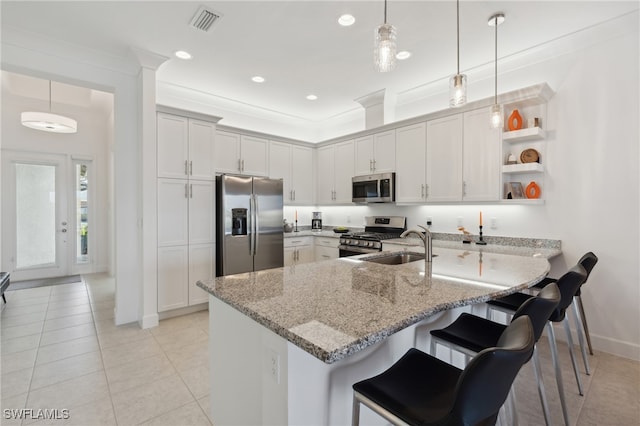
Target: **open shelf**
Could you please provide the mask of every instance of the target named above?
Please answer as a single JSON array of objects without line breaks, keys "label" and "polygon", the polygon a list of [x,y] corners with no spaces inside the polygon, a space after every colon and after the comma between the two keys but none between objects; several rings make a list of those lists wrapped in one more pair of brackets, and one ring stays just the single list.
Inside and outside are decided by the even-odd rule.
[{"label": "open shelf", "polygon": [[538,127],[532,127],[508,132],[504,132],[502,136],[503,141],[514,143],[519,142],[534,140],[543,140],[546,136],[546,132],[542,128]]},{"label": "open shelf", "polygon": [[502,173],[509,173],[513,174],[524,173],[529,173],[544,172],[544,167],[542,164],[533,162],[535,163],[521,163],[509,165],[502,165]]}]

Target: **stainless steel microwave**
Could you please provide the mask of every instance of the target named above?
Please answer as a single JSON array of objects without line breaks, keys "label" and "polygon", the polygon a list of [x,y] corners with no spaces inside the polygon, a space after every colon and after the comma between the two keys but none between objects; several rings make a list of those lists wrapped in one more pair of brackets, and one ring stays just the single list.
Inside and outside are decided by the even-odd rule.
[{"label": "stainless steel microwave", "polygon": [[395,173],[382,173],[352,177],[352,201],[355,203],[386,203],[395,202]]}]

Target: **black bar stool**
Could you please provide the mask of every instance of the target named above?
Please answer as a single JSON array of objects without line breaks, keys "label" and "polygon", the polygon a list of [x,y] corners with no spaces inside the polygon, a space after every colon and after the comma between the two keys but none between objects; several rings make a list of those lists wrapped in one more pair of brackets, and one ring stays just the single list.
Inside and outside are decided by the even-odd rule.
[{"label": "black bar stool", "polygon": [[501,336],[496,347],[488,348],[480,352],[461,370],[415,348],[410,349],[402,358],[381,374],[354,384],[352,425],[359,425],[360,403],[364,405],[394,424],[427,425],[494,425],[500,409],[506,399],[514,379],[523,364],[531,357],[535,341],[532,324],[528,316],[521,316],[512,322]]},{"label": "black bar stool", "polygon": [[[554,330],[552,323],[557,322],[562,322],[564,326],[567,337],[567,341],[580,396],[583,395],[582,385],[573,349],[573,342],[568,320],[566,316],[566,309],[571,304],[575,294],[587,277],[585,269],[578,263],[557,280],[556,284],[561,294],[561,299],[559,304],[551,314],[547,325],[548,335],[555,372],[558,391],[559,393],[565,423],[569,425],[569,418],[566,404],[561,370],[557,353],[557,348]],[[490,309],[495,309],[512,314],[527,300],[534,296],[523,293],[515,293],[503,298],[494,300],[487,302]]]},{"label": "black bar stool", "polygon": [[[467,313],[463,313],[455,321],[445,328],[431,331],[431,355],[435,356],[438,343],[439,344],[471,356],[489,347],[495,346],[507,326]],[[528,316],[532,323],[535,341],[538,341],[550,316],[561,300],[561,294],[556,284],[552,282],[536,296],[528,299],[520,306],[513,316],[513,320],[524,315]],[[539,394],[546,424],[551,424],[548,406],[542,377],[538,352],[534,344],[532,358],[534,371],[537,382]]]},{"label": "black bar stool", "polygon": [[[585,312],[581,297],[581,286],[574,297],[573,306],[574,315],[578,318],[579,317],[581,322],[584,334],[586,338],[589,352],[593,356],[593,350]],[[585,269],[587,274],[587,278],[584,283],[588,280],[592,270],[598,261],[598,257],[593,252],[589,252],[582,256],[578,263],[582,265]],[[547,277],[533,287],[540,289],[552,282],[557,282],[556,278]],[[584,343],[581,341],[581,348],[584,348]],[[579,334],[579,339],[581,339],[581,334]]]}]

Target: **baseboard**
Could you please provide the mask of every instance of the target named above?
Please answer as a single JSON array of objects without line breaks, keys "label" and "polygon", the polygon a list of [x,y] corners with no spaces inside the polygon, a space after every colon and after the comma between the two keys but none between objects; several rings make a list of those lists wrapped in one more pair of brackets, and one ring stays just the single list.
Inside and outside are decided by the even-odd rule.
[{"label": "baseboard", "polygon": [[142,318],[139,322],[140,327],[143,329],[150,328],[158,326],[159,322],[159,317],[157,313],[147,315]]},{"label": "baseboard", "polygon": [[[591,333],[590,334],[592,344],[594,351],[598,351],[633,360],[640,361],[640,345]],[[556,323],[554,326],[555,336],[558,341],[566,342],[566,334],[562,323]],[[578,334],[574,328],[571,328],[572,338],[574,345],[579,346]],[[569,319],[572,326],[574,324],[573,319]],[[585,345],[587,344],[585,338]]]},{"label": "baseboard", "polygon": [[203,303],[183,308],[176,309],[168,311],[158,313],[159,320],[162,320],[174,317],[179,316],[190,314],[196,312],[202,311],[208,309],[208,301]]}]

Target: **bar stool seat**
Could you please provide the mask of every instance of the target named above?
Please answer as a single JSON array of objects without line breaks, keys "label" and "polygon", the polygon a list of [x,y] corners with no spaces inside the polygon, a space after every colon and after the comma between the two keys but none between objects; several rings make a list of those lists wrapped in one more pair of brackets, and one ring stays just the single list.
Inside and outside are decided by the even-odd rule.
[{"label": "bar stool seat", "polygon": [[533,329],[529,317],[521,316],[513,321],[505,330],[495,347],[487,348],[476,355],[463,371],[451,365],[414,348],[410,349],[402,358],[381,374],[354,384],[352,425],[359,425],[361,403],[394,424],[427,425],[494,425],[499,411],[520,368],[531,356],[534,343]]}]

